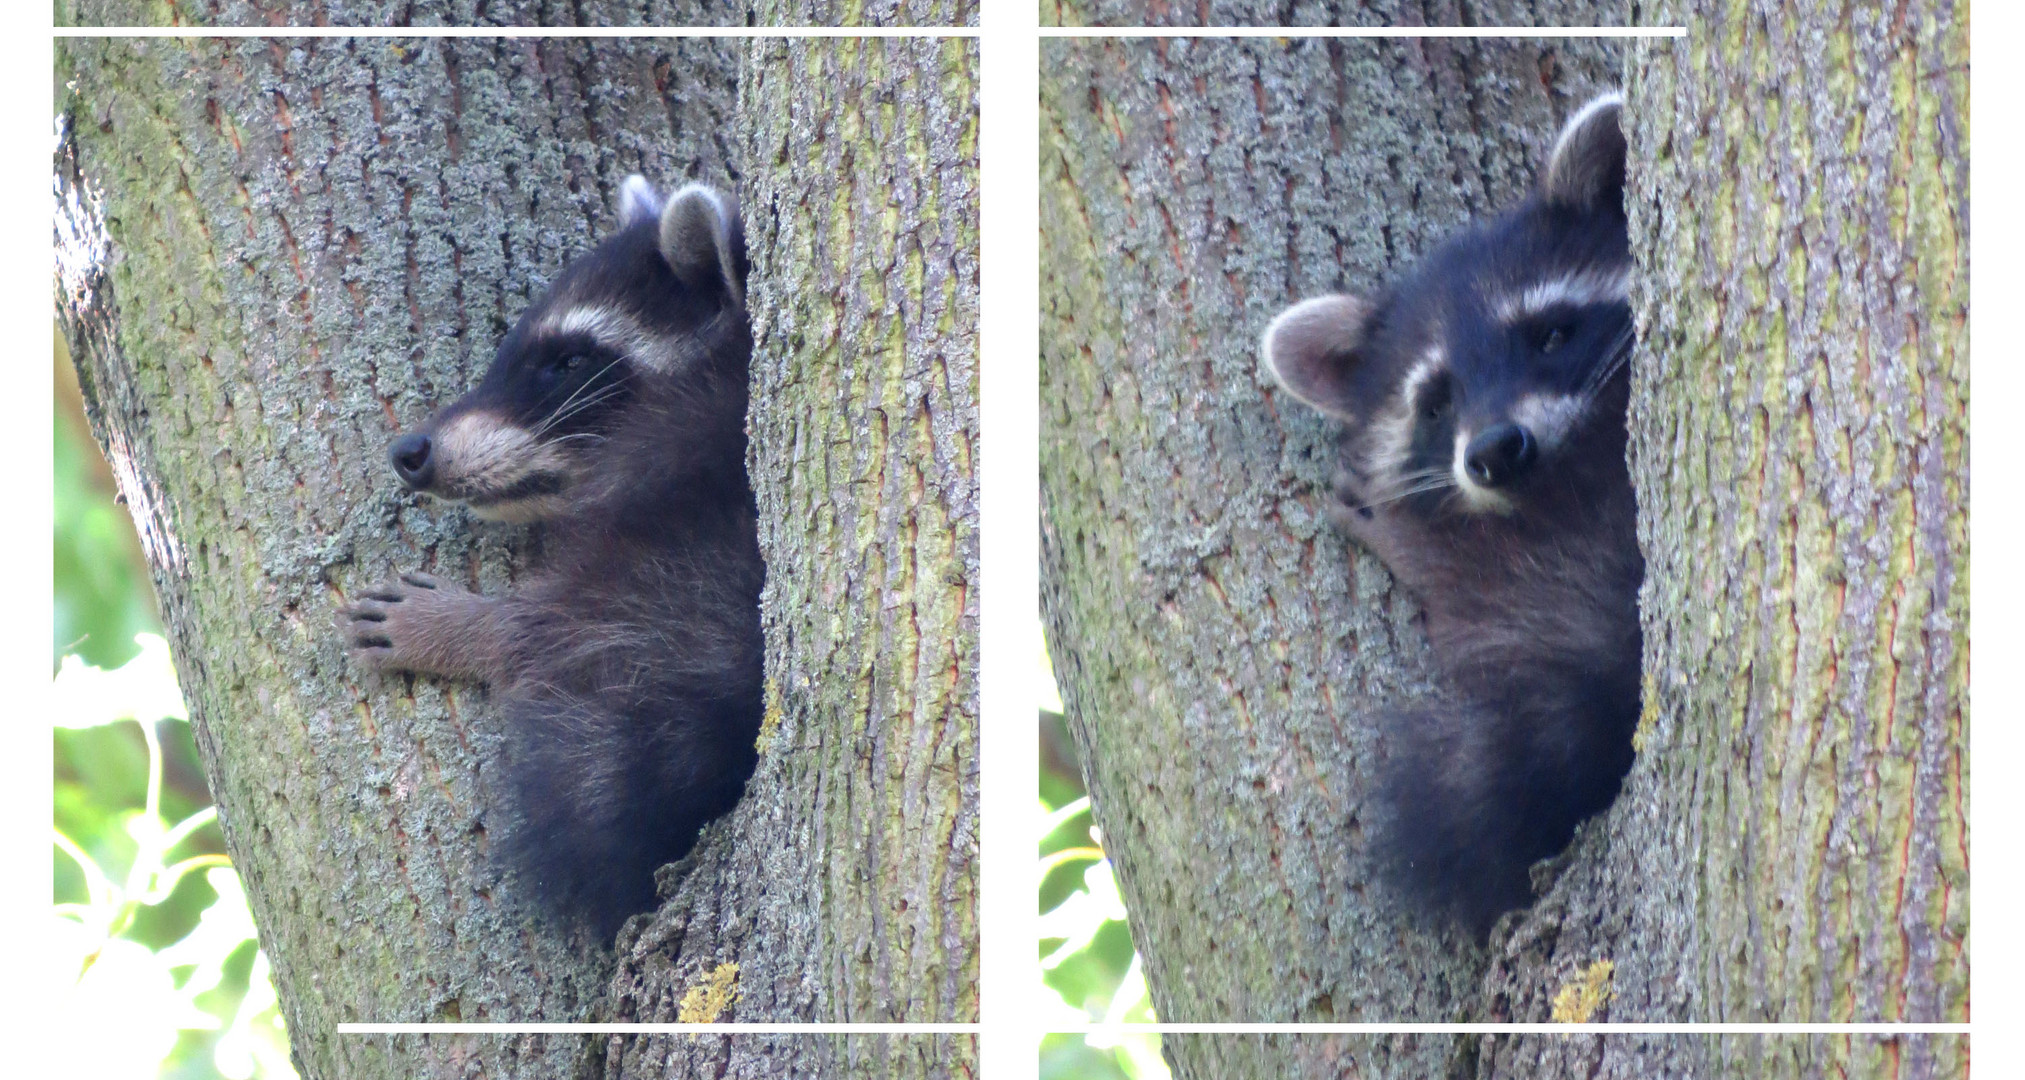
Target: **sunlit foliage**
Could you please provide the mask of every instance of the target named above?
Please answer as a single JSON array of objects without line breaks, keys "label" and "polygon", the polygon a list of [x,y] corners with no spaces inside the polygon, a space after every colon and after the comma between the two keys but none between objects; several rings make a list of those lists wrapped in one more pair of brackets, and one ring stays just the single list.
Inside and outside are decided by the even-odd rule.
[{"label": "sunlit foliage", "polygon": [[54,745],[53,871],[54,903],[45,932],[54,961],[46,991],[57,1003],[65,1077],[182,1080],[294,1078],[272,984],[238,877],[230,866],[197,758],[184,705],[131,523],[113,498],[109,475],[83,428],[76,392],[59,345],[55,461],[55,632],[52,734]]}]

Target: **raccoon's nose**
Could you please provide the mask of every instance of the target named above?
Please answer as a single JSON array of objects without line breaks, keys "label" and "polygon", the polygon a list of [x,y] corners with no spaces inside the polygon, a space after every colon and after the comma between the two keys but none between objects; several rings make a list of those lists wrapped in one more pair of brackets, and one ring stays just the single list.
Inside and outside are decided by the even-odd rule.
[{"label": "raccoon's nose", "polygon": [[1503,423],[1487,429],[1471,440],[1464,452],[1464,467],[1470,479],[1485,487],[1497,487],[1511,482],[1526,471],[1536,457],[1537,451],[1535,440],[1526,427],[1511,423]]},{"label": "raccoon's nose", "polygon": [[392,443],[389,452],[390,463],[403,482],[412,489],[420,490],[426,488],[433,477],[432,441],[425,433],[409,433]]}]

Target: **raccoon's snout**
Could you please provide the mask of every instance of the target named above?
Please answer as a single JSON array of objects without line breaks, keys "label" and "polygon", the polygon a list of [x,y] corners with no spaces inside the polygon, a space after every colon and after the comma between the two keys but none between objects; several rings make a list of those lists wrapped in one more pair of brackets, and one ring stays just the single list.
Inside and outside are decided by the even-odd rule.
[{"label": "raccoon's snout", "polygon": [[419,491],[426,489],[434,478],[435,466],[432,441],[428,435],[418,432],[405,435],[395,441],[389,448],[389,458],[392,468],[408,488]]},{"label": "raccoon's snout", "polygon": [[1470,480],[1488,488],[1494,488],[1511,483],[1528,469],[1537,457],[1537,444],[1531,432],[1524,426],[1507,422],[1489,428],[1471,440],[1464,452],[1464,466]]}]

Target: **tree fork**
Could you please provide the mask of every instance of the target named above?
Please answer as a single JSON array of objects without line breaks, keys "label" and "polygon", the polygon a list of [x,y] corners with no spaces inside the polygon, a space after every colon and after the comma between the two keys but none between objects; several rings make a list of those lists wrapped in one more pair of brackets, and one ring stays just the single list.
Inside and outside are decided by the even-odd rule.
[{"label": "tree fork", "polygon": [[[1533,52],[1547,95],[1526,86],[1506,46],[1413,42],[1375,64],[1362,43],[1058,45],[1044,79],[1044,591],[1051,641],[1090,786],[1164,1020],[1967,1020],[1967,27],[1946,4],[1883,12],[1710,3],[1631,12],[1638,24],[1689,26],[1687,40],[1641,42],[1630,55],[1631,218],[1641,268],[1633,459],[1646,554],[1647,697],[1638,762],[1614,811],[1584,828],[1531,911],[1496,933],[1487,956],[1401,928],[1369,905],[1357,812],[1371,746],[1357,714],[1424,683],[1410,601],[1316,519],[1331,456],[1320,424],[1287,414],[1251,371],[1250,339],[1279,303],[1332,288],[1367,288],[1467,217],[1511,201],[1510,176],[1535,162],[1570,82],[1616,82],[1607,65]],[[1189,1036],[1166,1042],[1181,1076],[1259,1072],[1493,1075],[1962,1075],[1965,1037],[1391,1040]]]},{"label": "tree fork", "polygon": [[[58,49],[65,132],[59,152],[59,311],[100,436],[143,531],[221,821],[276,971],[299,1065],[308,1076],[569,1075],[792,1075],[798,1067],[860,1075],[934,1075],[975,1061],[971,1037],[834,1036],[635,1040],[493,1035],[337,1036],[338,1021],[691,1020],[968,1020],[976,1018],[975,49],[964,42],[742,46],[698,40],[190,40],[67,39]],[[663,880],[665,907],[623,933],[619,952],[538,929],[486,855],[484,763],[496,739],[484,693],[431,679],[357,684],[329,616],[344,595],[395,568],[421,568],[500,592],[526,558],[519,533],[416,504],[384,475],[389,436],[464,388],[539,283],[606,230],[618,179],[636,170],[665,185],[693,178],[744,191],[755,219],[755,482],[767,511],[804,514],[765,525],[768,556],[794,572],[768,591],[770,741],[746,801]],[[855,165],[827,176],[829,203],[791,175],[850,135]],[[832,118],[831,147],[786,145],[788,116]],[[739,91],[741,63],[763,90]]]}]

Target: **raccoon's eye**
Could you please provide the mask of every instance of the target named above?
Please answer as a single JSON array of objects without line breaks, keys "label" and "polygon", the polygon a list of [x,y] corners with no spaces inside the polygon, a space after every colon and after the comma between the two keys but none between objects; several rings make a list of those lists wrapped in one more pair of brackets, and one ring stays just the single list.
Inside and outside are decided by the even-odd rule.
[{"label": "raccoon's eye", "polygon": [[1449,378],[1437,377],[1430,381],[1420,395],[1419,410],[1424,421],[1435,422],[1442,420],[1450,410],[1453,394]]},{"label": "raccoon's eye", "polygon": [[1550,353],[1554,351],[1566,342],[1568,334],[1565,328],[1557,326],[1548,329],[1539,336],[1538,347],[1542,353]]},{"label": "raccoon's eye", "polygon": [[575,371],[582,366],[586,358],[580,354],[573,353],[558,358],[550,363],[551,370],[559,374]]}]

